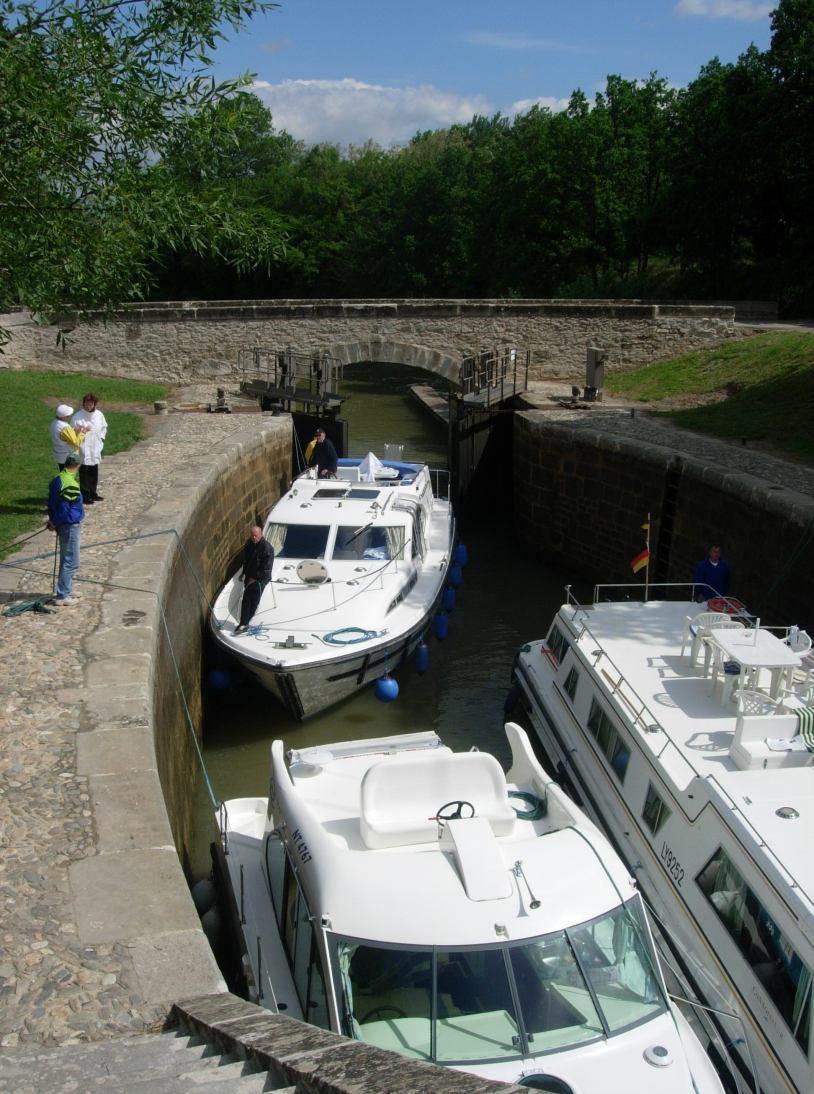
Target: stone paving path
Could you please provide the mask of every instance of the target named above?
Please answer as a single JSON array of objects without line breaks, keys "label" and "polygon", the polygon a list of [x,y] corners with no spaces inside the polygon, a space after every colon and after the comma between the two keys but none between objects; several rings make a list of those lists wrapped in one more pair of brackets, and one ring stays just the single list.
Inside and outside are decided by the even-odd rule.
[{"label": "stone paving path", "polygon": [[[740,474],[749,474],[775,485],[814,498],[814,468],[765,453],[751,446],[722,440],[687,430],[650,416],[636,406],[618,399],[590,405],[590,409],[575,410],[559,406],[549,396],[567,394],[570,386],[562,383],[534,382],[524,399],[530,407],[546,411],[547,419],[568,421],[571,427],[599,430],[668,449],[718,468]],[[636,412],[631,418],[631,408]]]},{"label": "stone paving path", "polygon": [[[79,940],[68,878],[69,864],[95,853],[96,838],[87,778],[77,775],[77,735],[91,726],[82,703],[83,645],[101,619],[101,585],[108,576],[111,559],[121,545],[88,550],[92,542],[128,536],[138,530],[141,515],[154,503],[169,467],[217,446],[247,424],[245,416],[178,414],[162,419],[154,435],[130,451],[102,461],[99,489],[106,500],[87,509],[78,582],[82,602],[47,615],[30,612],[0,620],[3,657],[0,666],[0,1043],[0,1048],[24,1043],[65,1044],[151,1028],[165,1013],[149,1009],[140,995],[127,948],[115,944],[87,946]],[[45,531],[27,542],[17,558],[48,553],[25,572],[0,567],[0,601],[51,593],[54,534]]]}]

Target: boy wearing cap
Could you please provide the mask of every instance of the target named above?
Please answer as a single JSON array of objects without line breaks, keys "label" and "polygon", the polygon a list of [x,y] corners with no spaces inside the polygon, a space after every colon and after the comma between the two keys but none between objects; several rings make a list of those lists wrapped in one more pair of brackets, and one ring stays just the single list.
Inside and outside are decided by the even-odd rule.
[{"label": "boy wearing cap", "polygon": [[47,528],[56,532],[59,541],[60,557],[55,603],[60,606],[68,606],[78,602],[78,596],[72,593],[74,575],[79,567],[80,553],[80,528],[84,515],[84,508],[78,480],[80,461],[78,455],[67,453],[61,472],[50,481],[49,491]]},{"label": "boy wearing cap", "polygon": [[70,454],[77,455],[80,451],[85,435],[90,426],[74,428],[69,422],[75,410],[67,404],[59,404],[56,409],[56,416],[50,428],[53,456],[61,472],[65,467],[66,457]]}]

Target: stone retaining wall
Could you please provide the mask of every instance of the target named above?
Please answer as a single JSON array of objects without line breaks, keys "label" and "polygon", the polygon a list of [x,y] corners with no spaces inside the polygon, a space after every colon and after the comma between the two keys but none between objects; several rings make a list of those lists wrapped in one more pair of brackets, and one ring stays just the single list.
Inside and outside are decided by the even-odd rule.
[{"label": "stone retaining wall", "polygon": [[156,760],[176,846],[183,863],[187,862],[191,839],[192,787],[201,777],[178,679],[182,680],[190,717],[200,736],[203,639],[208,601],[216,595],[247,537],[250,521],[263,518],[290,481],[291,423],[287,417],[264,419],[263,426],[230,446],[192,459],[171,475],[166,488],[141,523],[143,533],[174,527],[179,535],[140,540],[120,552],[112,580],[137,587],[155,587],[157,595],[114,593],[112,605],[105,599],[110,615],[126,626],[131,651],[139,650],[142,636],[152,657],[151,696]]},{"label": "stone retaining wall", "polygon": [[[238,350],[260,346],[276,349],[292,345],[298,352],[326,351],[344,361],[371,360],[412,364],[449,377],[450,364],[479,349],[511,344],[531,352],[530,378],[580,379],[585,375],[586,348],[595,345],[607,351],[609,370],[627,370],[658,358],[714,345],[734,335],[734,309],[728,306],[655,304],[632,301],[473,300],[397,300],[385,301],[304,300],[288,301],[151,303],[126,307],[106,321],[80,324],[68,334],[64,347],[57,345],[57,327],[38,326],[22,315],[6,317],[13,338],[0,359],[0,367],[40,367],[168,381],[238,378]],[[73,321],[63,320],[63,330],[73,326]]]},{"label": "stone retaining wall", "polygon": [[[602,423],[553,421],[543,412],[533,411],[515,414],[515,522],[520,539],[528,548],[572,567],[575,574],[600,582],[642,582],[643,574],[632,575],[629,562],[644,546],[643,520],[651,512],[651,580],[686,583],[710,543],[721,543],[733,570],[733,592],[769,625],[797,624],[810,630],[814,624],[814,501],[810,495],[721,465],[703,451],[707,439],[697,438],[697,455],[671,448],[674,438],[666,432],[663,444],[648,443],[632,431],[629,437],[602,429]],[[672,534],[667,541],[667,522],[672,510]]]}]

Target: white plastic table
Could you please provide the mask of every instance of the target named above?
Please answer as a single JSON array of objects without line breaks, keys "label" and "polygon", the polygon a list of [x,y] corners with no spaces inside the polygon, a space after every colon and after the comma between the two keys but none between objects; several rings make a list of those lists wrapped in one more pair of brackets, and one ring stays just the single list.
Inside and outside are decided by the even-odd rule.
[{"label": "white plastic table", "polygon": [[741,668],[738,687],[742,688],[747,674],[762,669],[768,669],[771,673],[770,695],[775,699],[779,694],[783,673],[800,666],[803,658],[768,630],[712,628],[709,633],[709,637],[721,650],[727,660],[737,661]]}]

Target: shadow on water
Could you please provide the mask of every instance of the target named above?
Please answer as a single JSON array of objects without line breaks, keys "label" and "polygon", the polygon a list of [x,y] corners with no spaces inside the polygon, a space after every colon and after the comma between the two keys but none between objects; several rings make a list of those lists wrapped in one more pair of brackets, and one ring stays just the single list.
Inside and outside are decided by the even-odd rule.
[{"label": "shadow on water", "polygon": [[[279,737],[290,748],[433,729],[454,750],[476,747],[493,752],[505,766],[510,758],[503,731],[503,707],[509,687],[513,656],[520,643],[543,636],[561,599],[568,574],[542,564],[521,550],[514,537],[509,506],[489,507],[487,512],[473,503],[467,507],[461,538],[467,543],[469,559],[449,622],[449,637],[441,644],[429,633],[430,659],[428,672],[419,676],[412,661],[395,672],[401,690],[397,701],[385,705],[376,700],[372,688],[302,724],[291,719],[275,699],[229,658],[209,646],[204,698],[205,715],[204,734],[205,762],[218,799],[267,794],[270,742]],[[435,466],[446,466],[446,437],[443,429],[404,394],[410,383],[423,382],[415,371],[388,367],[382,378],[382,387],[370,393],[371,377],[365,373],[347,404],[352,453],[375,449],[384,441],[405,443],[405,458],[423,458]],[[194,876],[209,872],[209,845],[213,832],[210,804],[201,786],[197,796]],[[505,464],[504,493],[510,498],[509,459]],[[211,686],[215,669],[220,688]]]}]

